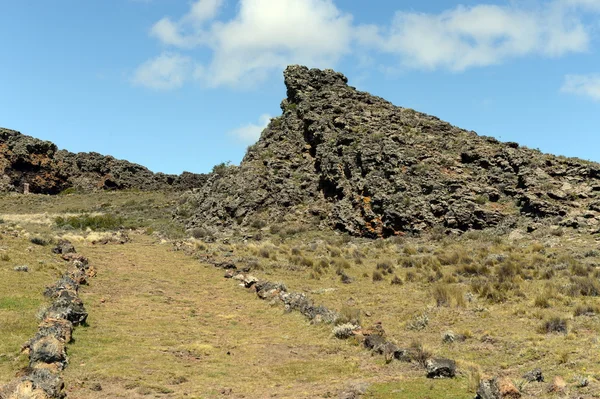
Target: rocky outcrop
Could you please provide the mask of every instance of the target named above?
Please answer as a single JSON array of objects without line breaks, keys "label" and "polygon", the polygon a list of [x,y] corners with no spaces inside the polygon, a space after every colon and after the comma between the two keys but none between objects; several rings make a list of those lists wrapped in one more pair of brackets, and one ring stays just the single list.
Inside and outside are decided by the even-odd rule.
[{"label": "rocky outcrop", "polygon": [[85,191],[130,189],[153,190],[169,188],[188,189],[201,186],[206,180],[205,176],[186,172],[179,176],[154,173],[143,166],[95,153],[71,153],[65,150],[59,150],[55,144],[24,135],[17,131],[0,128],[0,191],[23,191],[24,185],[28,184],[30,193],[57,194],[68,188],[72,188]]},{"label": "rocky outcrop", "polygon": [[597,230],[600,219],[600,165],[582,160],[553,156],[457,128],[435,117],[397,106],[347,85],[346,76],[331,70],[310,69],[300,66],[289,66],[284,73],[287,95],[281,104],[282,116],[272,119],[257,143],[249,149],[241,165],[215,168],[204,186],[182,200],[177,216],[190,228],[219,229],[294,218],[330,226],[357,236],[384,237],[410,232],[417,233],[434,226],[442,226],[449,230],[462,231],[491,227],[516,219],[551,219],[562,222],[564,226]]}]

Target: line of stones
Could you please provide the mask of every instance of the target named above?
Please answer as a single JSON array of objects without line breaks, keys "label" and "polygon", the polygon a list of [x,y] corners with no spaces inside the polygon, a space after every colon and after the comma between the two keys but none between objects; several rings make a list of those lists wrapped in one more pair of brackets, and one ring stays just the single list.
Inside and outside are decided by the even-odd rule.
[{"label": "line of stones", "polygon": [[[321,305],[317,305],[303,293],[289,292],[284,283],[261,280],[249,274],[250,268],[239,270],[236,265],[230,262],[218,262],[209,260],[214,266],[226,270],[225,278],[240,281],[240,285],[248,289],[254,289],[258,297],[263,300],[282,302],[287,312],[298,311],[313,323],[325,323],[334,324],[340,317],[339,313]],[[404,349],[387,340],[381,324],[377,324],[371,328],[365,329],[358,325],[353,328],[352,335],[361,340],[364,347],[372,353],[385,356],[387,362],[394,360],[405,362],[417,362],[425,367],[428,378],[454,378],[456,374],[456,361],[443,358],[422,358],[417,348]],[[489,399],[518,398],[522,395],[509,380],[495,377],[481,380],[474,399]],[[532,372],[541,374],[532,378],[537,381],[544,381],[541,372],[537,369]]]},{"label": "line of stones", "polygon": [[88,314],[78,294],[79,286],[87,284],[88,277],[93,277],[96,271],[90,266],[87,258],[77,254],[74,247],[69,241],[61,240],[52,251],[70,263],[70,268],[57,282],[46,288],[44,295],[52,302],[41,314],[42,321],[35,336],[22,346],[22,352],[29,355],[29,365],[19,373],[19,377],[0,390],[0,399],[46,399],[65,398],[64,385],[61,374],[68,364],[66,345],[72,340],[72,333],[75,326],[85,324]]},{"label": "line of stones", "polygon": [[[253,288],[260,299],[272,301],[280,301],[288,312],[295,311],[299,312],[313,323],[323,323],[334,324],[341,318],[339,313],[324,306],[315,304],[305,293],[290,292],[283,283],[261,280],[251,275],[246,271],[238,271],[236,266],[228,261],[221,263],[215,263],[216,267],[227,269],[225,277],[240,281],[240,285],[246,288]],[[403,349],[386,339],[385,332],[380,324],[376,324],[373,328],[365,329],[356,324],[351,334],[361,340],[365,348],[377,354],[386,356],[386,360],[398,360],[408,362],[417,360],[418,354],[416,349]],[[422,359],[429,378],[451,378],[455,376],[456,364],[454,360],[439,358],[432,358],[428,359]]]}]

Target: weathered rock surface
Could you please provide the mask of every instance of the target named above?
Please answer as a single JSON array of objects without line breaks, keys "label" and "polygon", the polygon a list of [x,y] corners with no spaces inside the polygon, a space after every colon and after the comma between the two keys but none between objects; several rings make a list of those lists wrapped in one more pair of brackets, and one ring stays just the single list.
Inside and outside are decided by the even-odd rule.
[{"label": "weathered rock surface", "polygon": [[60,150],[52,142],[40,140],[9,129],[0,128],[0,191],[23,191],[24,185],[28,184],[30,193],[57,194],[69,187],[86,191],[103,189],[108,190],[131,189],[152,190],[169,188],[182,189],[189,189],[203,185],[206,179],[205,175],[186,172],[179,176],[154,173],[143,166],[95,153],[72,153],[65,150]]},{"label": "weathered rock surface", "polygon": [[241,165],[216,167],[203,187],[184,197],[176,215],[191,228],[217,229],[294,219],[330,226],[358,236],[385,237],[408,232],[420,232],[434,226],[442,226],[449,230],[464,231],[514,223],[515,219],[551,219],[556,223],[563,221],[566,226],[598,230],[600,205],[600,164],[546,154],[455,127],[437,118],[394,105],[382,99],[348,86],[346,77],[334,71],[291,66],[284,73],[287,95],[281,104],[283,115],[273,119],[256,144],[249,149]]},{"label": "weathered rock surface", "polygon": [[455,377],[456,373],[456,362],[453,360],[441,358],[437,358],[435,359],[428,359],[425,363],[427,374],[427,378],[451,378]]}]

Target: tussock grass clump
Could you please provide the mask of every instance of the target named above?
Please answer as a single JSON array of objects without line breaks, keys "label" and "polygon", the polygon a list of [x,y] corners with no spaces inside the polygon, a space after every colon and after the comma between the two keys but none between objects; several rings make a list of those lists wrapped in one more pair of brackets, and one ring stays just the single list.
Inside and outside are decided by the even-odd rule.
[{"label": "tussock grass clump", "polygon": [[96,230],[112,230],[120,228],[123,224],[124,220],[122,217],[109,214],[102,215],[85,215],[65,217],[57,217],[55,220],[56,225],[60,228],[70,227],[70,228],[83,230],[87,229]]},{"label": "tussock grass clump", "polygon": [[372,275],[372,279],[374,283],[375,282],[383,281],[383,275],[382,273],[378,271],[374,271]]},{"label": "tussock grass clump", "polygon": [[301,256],[293,256],[290,261],[293,264],[306,267],[312,267],[314,266],[314,262],[312,258]]},{"label": "tussock grass clump", "polygon": [[340,269],[349,269],[351,268],[351,264],[345,259],[341,258],[338,258],[334,260],[334,262],[335,266]]},{"label": "tussock grass clump", "polygon": [[537,295],[534,301],[534,306],[540,308],[550,308],[551,306],[550,302],[549,301],[549,296],[545,293],[544,293]]},{"label": "tussock grass clump", "polygon": [[10,257],[8,253],[2,253],[0,256],[0,260],[6,262],[10,261],[11,258]]},{"label": "tussock grass clump", "polygon": [[575,263],[571,265],[571,274],[577,276],[584,277],[588,277],[590,271],[589,267],[583,264],[579,263]]},{"label": "tussock grass clump", "polygon": [[574,297],[579,295],[584,296],[588,296],[595,297],[600,296],[600,284],[596,280],[584,277],[572,277],[570,283],[566,288],[567,295]]},{"label": "tussock grass clump", "polygon": [[600,308],[599,306],[591,305],[581,305],[576,307],[574,311],[574,316],[578,317],[579,316],[592,316],[596,315],[600,313]]},{"label": "tussock grass clump", "polygon": [[542,333],[556,333],[567,334],[568,330],[567,320],[558,316],[554,316],[544,321],[540,327],[539,332]]},{"label": "tussock grass clump", "polygon": [[393,272],[393,267],[390,262],[384,261],[382,262],[378,262],[376,266],[376,270],[382,273],[384,276],[388,274],[392,274]]},{"label": "tussock grass clump", "polygon": [[506,301],[507,297],[507,293],[501,288],[505,288],[500,284],[493,284],[489,281],[482,279],[476,279],[472,281],[471,286],[472,291],[477,294],[481,297],[493,303],[500,303]]},{"label": "tussock grass clump", "polygon": [[424,346],[422,342],[417,341],[413,341],[410,346],[410,349],[412,349],[412,359],[416,362],[423,367],[425,367],[427,360],[432,357],[432,353]]},{"label": "tussock grass clump", "polygon": [[473,263],[468,264],[463,264],[457,267],[456,272],[457,275],[468,276],[483,276],[489,274],[489,268],[485,265],[480,265]]},{"label": "tussock grass clump", "polygon": [[361,315],[362,313],[360,309],[355,308],[347,306],[343,306],[339,312],[338,317],[335,322],[336,325],[348,324],[359,325],[361,324],[361,319],[362,319]]},{"label": "tussock grass clump", "polygon": [[403,283],[402,279],[400,278],[396,275],[395,274],[391,281],[391,285],[402,285]]},{"label": "tussock grass clump", "polygon": [[462,290],[458,287],[449,285],[449,284],[440,283],[433,286],[432,291],[432,295],[438,307],[445,306],[449,306],[454,305],[458,307],[464,307],[466,304]]}]

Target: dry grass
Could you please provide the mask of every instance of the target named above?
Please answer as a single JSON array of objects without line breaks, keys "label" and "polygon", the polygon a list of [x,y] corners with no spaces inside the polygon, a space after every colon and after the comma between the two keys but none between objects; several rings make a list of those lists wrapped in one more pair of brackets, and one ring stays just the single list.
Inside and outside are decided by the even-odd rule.
[{"label": "dry grass", "polygon": [[[188,244],[197,254],[235,261],[240,266],[252,266],[256,276],[283,282],[293,291],[307,292],[318,303],[339,310],[365,327],[381,321],[388,337],[404,349],[421,342],[424,351],[459,360],[459,377],[448,381],[426,381],[421,368],[397,361],[386,365],[383,358],[372,357],[350,341],[332,340],[330,327],[311,326],[298,315],[284,313],[222,277],[222,272],[157,243],[159,237],[134,235],[134,243],[121,246],[91,246],[88,232],[54,231],[52,226],[33,222],[38,216],[14,221],[21,238],[1,241],[9,260],[0,262],[0,272],[12,278],[0,280],[0,292],[13,292],[38,302],[14,302],[10,311],[0,305],[0,336],[10,329],[11,338],[0,343],[0,372],[6,377],[24,363],[1,354],[13,354],[35,328],[36,321],[18,317],[20,311],[33,316],[41,300],[41,287],[50,282],[58,270],[49,268],[28,276],[27,285],[18,286],[20,275],[11,269],[16,264],[33,262],[20,252],[29,245],[42,254],[50,248],[30,244],[28,238],[64,236],[75,240],[101,273],[82,294],[90,313],[90,328],[76,330],[76,342],[70,349],[71,363],[65,375],[72,396],[84,399],[110,397],[220,397],[231,388],[233,396],[295,398],[333,396],[350,381],[363,381],[372,384],[366,398],[470,398],[481,375],[504,375],[517,382],[526,371],[541,366],[549,381],[557,374],[572,382],[582,375],[591,375],[587,386],[575,389],[584,398],[599,390],[600,367],[595,357],[599,349],[598,272],[595,238],[562,229],[560,236],[542,228],[517,242],[490,232],[473,232],[460,237],[410,237],[373,241],[353,239],[325,232],[297,230],[294,234],[278,229],[265,229],[260,242],[248,243],[233,237],[228,242],[192,240]],[[99,197],[70,195],[57,200],[40,196],[0,198],[0,212],[19,216],[47,208],[48,214],[100,212],[120,214],[127,218],[150,220],[154,226],[166,222],[162,215],[174,199],[165,193],[107,193]],[[444,344],[441,338],[450,329],[465,336],[467,340]],[[545,393],[530,384],[524,386],[524,398],[539,397]],[[568,324],[568,333],[548,333],[564,321]],[[407,328],[412,321],[427,318],[420,328]],[[96,381],[104,387],[101,393],[88,389]],[[383,282],[373,283],[373,274],[380,272]],[[12,318],[12,327],[5,328],[4,317]]]}]

